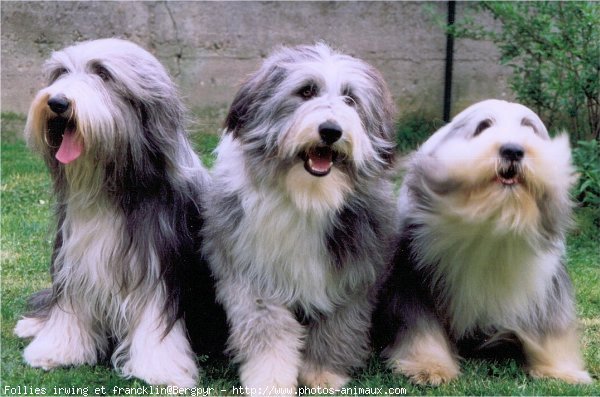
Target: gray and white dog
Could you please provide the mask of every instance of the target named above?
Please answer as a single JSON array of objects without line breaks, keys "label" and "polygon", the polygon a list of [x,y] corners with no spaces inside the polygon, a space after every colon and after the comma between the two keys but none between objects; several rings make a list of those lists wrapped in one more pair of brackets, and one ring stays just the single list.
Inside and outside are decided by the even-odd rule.
[{"label": "gray and white dog", "polygon": [[495,354],[501,351],[493,346],[513,340],[523,353],[529,373],[535,377],[552,377],[575,383],[586,383],[592,380],[585,370],[578,347],[573,290],[564,265],[565,233],[571,219],[572,204],[568,192],[575,179],[567,135],[551,139],[539,116],[524,106],[499,100],[486,100],[469,107],[436,133],[410,158],[399,201],[401,238],[396,257],[394,270],[380,298],[381,302],[375,316],[374,334],[378,345],[387,347],[384,352],[391,367],[416,382],[437,384],[452,379],[460,373],[456,352],[476,353],[486,349]]},{"label": "gray and white dog", "polygon": [[324,44],[281,49],[269,57],[258,71],[250,76],[236,95],[226,120],[226,130],[217,150],[218,156],[213,176],[214,184],[207,206],[205,248],[217,280],[217,294],[226,309],[231,327],[229,350],[241,365],[240,374],[242,384],[258,394],[293,393],[298,384],[338,387],[346,383],[351,370],[362,365],[368,353],[368,334],[376,284],[386,266],[393,238],[395,212],[390,181],[385,176],[393,161],[393,103],[381,75],[365,62],[336,52]]},{"label": "gray and white dog", "polygon": [[[51,173],[56,199],[57,230],[52,258],[52,289],[37,295],[33,300],[34,311],[16,323],[15,333],[22,338],[34,338],[24,351],[25,361],[32,366],[44,368],[95,363],[112,352],[112,363],[126,377],[134,376],[152,384],[168,384],[191,387],[195,385],[198,371],[183,319],[184,305],[190,301],[210,313],[216,303],[208,266],[200,260],[201,199],[209,181],[207,173],[191,148],[184,130],[184,110],[171,79],[154,56],[131,42],[115,39],[102,39],[78,44],[53,53],[45,65],[48,86],[39,92],[31,105],[26,126],[26,136],[29,146],[42,155]],[[195,316],[208,328],[217,315]],[[194,317],[192,310],[185,317]]]}]

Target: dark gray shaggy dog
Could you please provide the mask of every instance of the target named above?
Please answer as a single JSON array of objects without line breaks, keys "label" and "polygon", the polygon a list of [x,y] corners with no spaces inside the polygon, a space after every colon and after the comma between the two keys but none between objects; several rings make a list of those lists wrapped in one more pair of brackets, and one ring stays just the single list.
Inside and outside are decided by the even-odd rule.
[{"label": "dark gray shaggy dog", "polygon": [[211,325],[219,322],[219,312],[215,310],[214,290],[208,267],[200,261],[198,233],[202,225],[200,202],[209,182],[207,173],[191,148],[184,130],[184,110],[173,84],[163,67],[153,56],[133,43],[114,38],[81,43],[54,53],[45,65],[48,86],[38,93],[31,106],[26,127],[26,136],[30,147],[42,155],[51,173],[56,199],[57,231],[52,258],[52,289],[33,298],[34,311],[18,322],[14,332],[19,336],[33,339],[24,352],[25,361],[32,366],[44,368],[95,363],[112,352],[112,362],[122,375],[138,377],[151,384],[167,384],[190,387],[196,384],[198,370],[182,317],[184,313],[189,326],[195,320],[204,327],[197,347],[201,350],[208,344],[217,344],[223,329],[211,333]]},{"label": "dark gray shaggy dog", "polygon": [[393,103],[383,80],[374,68],[355,58],[337,53],[324,44],[282,49],[274,53],[243,85],[236,96],[227,117],[225,134],[218,148],[218,157],[214,172],[214,185],[207,208],[206,227],[206,250],[218,282],[216,294],[225,307],[232,330],[228,347],[240,364],[241,383],[257,392],[272,394],[293,394],[297,384],[338,387],[346,383],[351,370],[362,365],[368,353],[368,332],[374,299],[374,288],[389,259],[395,212],[390,181],[384,177],[393,159]]},{"label": "dark gray shaggy dog", "polygon": [[533,377],[551,377],[574,383],[591,383],[579,351],[572,286],[564,266],[565,234],[571,213],[569,190],[575,180],[567,135],[551,139],[544,125],[535,113],[521,105],[498,100],[487,100],[467,108],[434,135],[411,157],[399,199],[402,239],[397,252],[394,271],[385,288],[375,318],[374,333],[378,346],[388,346],[384,352],[392,369],[410,377],[414,382],[437,384],[452,379],[460,373],[455,352],[496,357],[512,344],[514,353],[522,350],[528,371]]}]

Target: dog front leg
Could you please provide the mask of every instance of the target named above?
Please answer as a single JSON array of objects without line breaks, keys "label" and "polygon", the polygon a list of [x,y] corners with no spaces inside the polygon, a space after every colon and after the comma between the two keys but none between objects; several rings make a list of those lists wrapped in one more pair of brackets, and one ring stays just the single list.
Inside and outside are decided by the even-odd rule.
[{"label": "dog front leg", "polygon": [[182,319],[177,320],[169,332],[165,335],[165,320],[163,316],[162,305],[158,304],[161,300],[157,299],[147,303],[135,327],[131,333],[119,348],[113,357],[113,362],[116,367],[120,367],[120,359],[121,355],[129,354],[120,371],[127,377],[136,377],[155,385],[171,385],[184,388],[195,387],[198,376],[198,369],[192,349],[185,330],[185,326]]},{"label": "dog front leg", "polygon": [[407,273],[400,277],[396,277],[396,282],[382,294],[380,303],[374,318],[373,334],[378,348],[384,348],[381,354],[386,360],[387,366],[394,372],[408,377],[413,383],[423,385],[437,385],[448,382],[459,376],[460,372],[459,362],[449,338],[440,321],[430,307],[426,305],[422,296],[415,288],[417,281],[413,278],[415,274]]},{"label": "dog front leg", "polygon": [[413,257],[409,239],[404,238],[400,243],[396,253],[392,274],[380,292],[378,305],[373,318],[374,323],[372,332],[375,347],[380,350],[389,368],[395,373],[407,376],[413,383],[423,385],[437,385],[451,381],[460,375],[459,361],[452,343],[434,310],[429,287],[423,284],[423,276],[414,270]]},{"label": "dog front leg", "polygon": [[63,302],[53,306],[50,310],[47,318],[39,318],[27,317],[20,320],[15,327],[15,333],[21,337],[34,337],[31,342],[24,351],[24,359],[31,367],[38,367],[48,370],[59,366],[80,365],[86,364],[93,365],[97,362],[98,354],[98,348],[102,349],[100,341],[101,336],[93,333],[93,327],[91,321],[87,321],[80,316],[76,315],[67,302]]},{"label": "dog front leg", "polygon": [[231,327],[231,332],[228,344],[228,350],[234,353],[236,362],[241,363],[240,372],[241,383],[250,394],[271,395],[295,395],[299,368],[301,364],[301,351],[303,344],[303,327],[296,320],[291,312],[286,307],[265,300],[245,287],[234,286],[230,284],[220,291]]},{"label": "dog front leg", "polygon": [[369,330],[371,318],[372,305],[366,296],[358,300],[338,309],[333,313],[311,321],[306,342],[305,357],[305,362],[301,370],[300,379],[302,383],[310,387],[320,387],[338,389],[345,385],[350,379],[349,374],[351,370],[364,366],[365,361],[369,354]]},{"label": "dog front leg", "polygon": [[522,342],[527,361],[528,371],[531,376],[538,378],[556,378],[572,384],[576,384],[580,383],[587,384],[593,382],[587,371],[585,370],[583,360],[581,356],[576,329],[573,327],[562,332],[543,335],[536,335],[519,332],[518,335]]},{"label": "dog front leg", "polygon": [[403,329],[399,330],[394,342],[383,352],[389,367],[395,372],[409,377],[413,383],[423,385],[439,385],[450,381],[459,376],[460,370],[458,359],[452,349],[451,344],[444,330],[433,315],[429,317],[424,317]]}]

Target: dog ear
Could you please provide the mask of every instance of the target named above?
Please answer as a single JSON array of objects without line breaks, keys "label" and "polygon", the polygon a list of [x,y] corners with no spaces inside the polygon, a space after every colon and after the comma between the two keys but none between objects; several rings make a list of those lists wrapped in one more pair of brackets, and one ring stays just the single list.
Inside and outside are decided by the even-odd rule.
[{"label": "dog ear", "polygon": [[376,126],[371,128],[378,133],[378,137],[384,141],[387,145],[378,145],[377,149],[379,156],[385,163],[388,169],[393,168],[395,161],[395,147],[396,125],[395,121],[396,113],[396,106],[394,102],[390,91],[383,77],[378,70],[366,64],[369,79],[373,81],[373,85],[375,92],[370,96],[377,99],[370,104],[371,108],[370,113],[374,115],[379,122]]},{"label": "dog ear", "polygon": [[532,113],[524,117],[521,121],[521,126],[527,126],[532,128],[536,134],[545,139],[549,139],[549,134],[544,124],[539,117],[535,113],[531,112]]},{"label": "dog ear", "polygon": [[241,132],[245,130],[250,122],[261,117],[261,105],[274,95],[280,85],[285,79],[286,72],[273,61],[268,64],[263,65],[259,71],[248,78],[242,85],[235,97],[230,108],[224,124],[227,133],[232,133],[234,138],[238,138]]},{"label": "dog ear", "polygon": [[256,104],[258,95],[254,82],[255,79],[252,78],[245,82],[237,93],[230,107],[224,123],[224,127],[227,133],[232,133],[234,138],[238,138],[241,130],[243,130],[251,115],[252,110],[256,108]]}]

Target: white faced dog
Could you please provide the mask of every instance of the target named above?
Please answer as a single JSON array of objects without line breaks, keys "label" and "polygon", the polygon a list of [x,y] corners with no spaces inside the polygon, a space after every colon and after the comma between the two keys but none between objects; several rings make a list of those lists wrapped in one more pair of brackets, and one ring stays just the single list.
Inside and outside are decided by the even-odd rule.
[{"label": "white faced dog", "polygon": [[217,280],[217,294],[226,309],[231,327],[229,349],[241,365],[240,376],[243,385],[261,393],[293,393],[298,383],[310,386],[341,386],[347,381],[351,370],[362,365],[368,353],[368,333],[376,283],[386,265],[392,242],[395,214],[390,183],[385,177],[393,159],[393,104],[386,85],[377,71],[363,61],[336,52],[324,44],[281,49],[274,53],[243,85],[231,105],[214,172],[214,185],[207,208],[206,249]]},{"label": "white faced dog", "polygon": [[[104,39],[77,44],[54,53],[45,65],[48,86],[39,92],[31,105],[26,127],[26,137],[30,146],[42,155],[51,173],[56,199],[57,230],[51,264],[52,288],[33,298],[34,311],[18,322],[15,331],[18,336],[33,339],[24,352],[25,361],[32,366],[44,368],[95,363],[112,352],[112,363],[125,376],[134,376],[152,384],[195,386],[198,371],[182,317],[183,305],[192,281],[210,283],[209,268],[200,261],[198,232],[201,226],[199,203],[208,182],[208,175],[191,148],[184,130],[184,111],[174,86],[161,64],[150,54],[133,43],[116,39]],[[194,296],[195,304],[202,306],[203,297]],[[207,306],[214,302],[214,293],[206,298]]]},{"label": "white faced dog", "polygon": [[469,107],[431,137],[410,159],[399,202],[401,238],[393,272],[380,298],[381,304],[375,316],[375,331],[378,344],[387,347],[384,352],[391,367],[416,382],[437,384],[452,379],[460,373],[454,345],[477,351],[511,340],[520,345],[530,376],[558,378],[572,383],[587,383],[591,380],[583,365],[578,346],[573,291],[564,265],[565,233],[570,221],[572,205],[568,192],[575,179],[567,135],[551,139],[544,125],[535,113],[521,105],[498,100],[487,100]]}]

